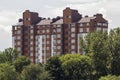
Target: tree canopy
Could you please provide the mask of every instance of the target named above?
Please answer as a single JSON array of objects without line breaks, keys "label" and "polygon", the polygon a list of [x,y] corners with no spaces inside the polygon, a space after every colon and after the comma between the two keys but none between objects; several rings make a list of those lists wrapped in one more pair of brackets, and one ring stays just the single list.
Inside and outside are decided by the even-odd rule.
[{"label": "tree canopy", "polygon": [[6,63],[2,63],[1,65],[0,63],[0,80],[17,80],[17,75],[15,69],[12,65]]}]

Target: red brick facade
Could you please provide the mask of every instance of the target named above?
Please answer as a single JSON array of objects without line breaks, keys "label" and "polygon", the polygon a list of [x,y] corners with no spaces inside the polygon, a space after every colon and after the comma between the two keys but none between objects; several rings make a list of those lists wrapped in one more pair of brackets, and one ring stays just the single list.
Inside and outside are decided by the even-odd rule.
[{"label": "red brick facade", "polygon": [[59,55],[69,53],[73,54],[77,53],[81,53],[80,50],[79,42],[79,38],[85,36],[88,32],[92,32],[98,30],[107,31],[108,27],[108,21],[103,18],[102,14],[97,14],[91,17],[85,16],[86,17],[82,17],[82,15],[78,13],[78,11],[73,9],[67,8],[63,10],[63,17],[58,17],[51,19],[46,19],[38,16],[38,13],[32,12],[31,12],[28,10],[26,10],[23,14],[23,19],[20,19],[18,23],[17,24],[12,26],[12,30],[13,46],[23,55],[30,57],[31,60],[35,63],[40,63],[38,62],[45,63],[48,58],[50,58],[50,56]]}]

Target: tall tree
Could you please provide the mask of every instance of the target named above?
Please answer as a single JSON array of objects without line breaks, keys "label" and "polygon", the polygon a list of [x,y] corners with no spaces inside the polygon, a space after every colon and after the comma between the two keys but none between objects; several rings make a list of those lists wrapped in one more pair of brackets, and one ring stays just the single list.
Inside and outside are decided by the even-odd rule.
[{"label": "tall tree", "polygon": [[108,48],[108,36],[107,32],[96,31],[98,32],[90,33],[86,36],[87,37],[81,39],[80,43],[81,43],[80,45],[82,49],[86,54],[90,56],[92,60],[92,64],[94,69],[93,74],[95,74],[97,79],[101,76],[107,75],[109,72],[110,65],[109,62],[110,56]]},{"label": "tall tree", "polygon": [[87,56],[83,55],[83,56],[79,54],[73,54],[75,55],[71,54],[66,54],[68,55],[64,55],[60,57],[60,59],[62,62],[62,68],[64,72],[64,80],[84,80],[91,79],[90,74],[91,76],[91,58],[90,60],[89,56]]},{"label": "tall tree", "polygon": [[111,71],[113,75],[120,75],[120,28],[116,28],[118,29],[114,29],[110,31],[109,36],[109,50],[112,57],[111,64]]},{"label": "tall tree", "polygon": [[0,58],[0,63],[11,62],[13,62],[18,56],[18,51],[16,49],[10,48],[5,49],[2,53],[1,51]]},{"label": "tall tree", "polygon": [[53,78],[53,80],[63,80],[63,76],[62,78],[63,72],[61,67],[61,63],[58,56],[53,56],[55,57],[51,57],[48,61],[47,59],[47,62],[45,66],[45,69],[50,72],[50,73]]}]

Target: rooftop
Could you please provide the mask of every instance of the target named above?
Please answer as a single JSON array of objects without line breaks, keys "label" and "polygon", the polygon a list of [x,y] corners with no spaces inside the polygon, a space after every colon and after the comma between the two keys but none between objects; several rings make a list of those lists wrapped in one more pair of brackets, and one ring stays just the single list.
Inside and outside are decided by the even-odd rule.
[{"label": "rooftop", "polygon": [[52,20],[50,19],[44,19],[40,21],[37,25],[47,25],[51,24]]},{"label": "rooftop", "polygon": [[95,17],[84,17],[77,22],[79,23],[90,22],[90,20],[97,18]]},{"label": "rooftop", "polygon": [[55,22],[52,24],[63,24],[63,19],[60,19]]}]

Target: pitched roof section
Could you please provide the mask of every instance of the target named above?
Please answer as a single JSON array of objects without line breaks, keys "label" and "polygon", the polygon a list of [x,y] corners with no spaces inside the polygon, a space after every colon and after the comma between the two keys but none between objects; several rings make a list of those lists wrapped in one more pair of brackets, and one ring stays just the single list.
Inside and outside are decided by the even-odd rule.
[{"label": "pitched roof section", "polygon": [[51,19],[43,19],[45,20],[41,20],[37,25],[50,25],[52,21]]},{"label": "pitched roof section", "polygon": [[60,19],[55,22],[52,24],[63,24],[63,19]]},{"label": "pitched roof section", "polygon": [[97,17],[84,17],[77,22],[80,23],[90,22],[91,19],[95,19]]}]

